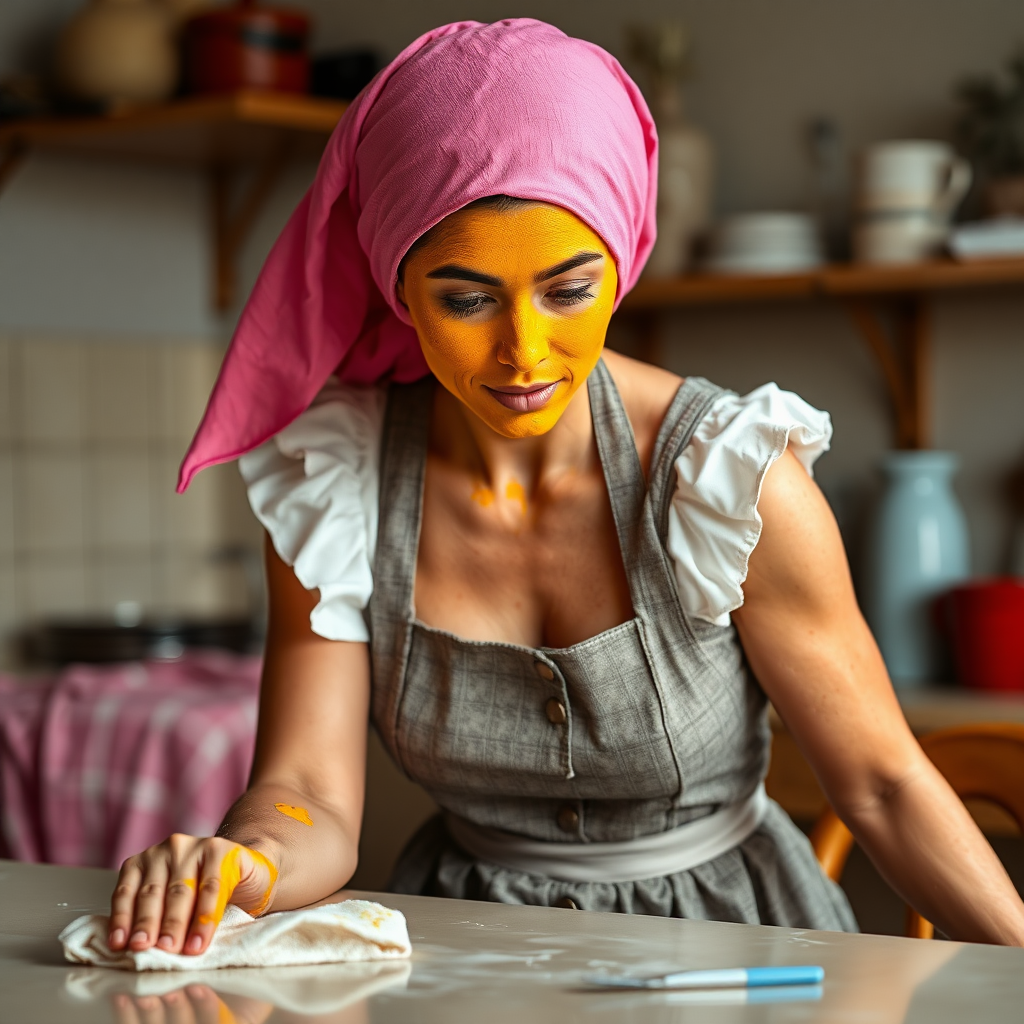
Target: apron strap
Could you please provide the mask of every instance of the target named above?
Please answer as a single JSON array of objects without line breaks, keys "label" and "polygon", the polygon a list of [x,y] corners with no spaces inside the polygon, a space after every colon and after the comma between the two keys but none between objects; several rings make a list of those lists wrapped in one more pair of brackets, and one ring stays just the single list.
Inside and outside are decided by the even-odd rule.
[{"label": "apron strap", "polygon": [[639,558],[641,542],[641,525],[647,489],[635,443],[635,437],[617,389],[604,361],[600,359],[587,380],[594,434],[610,501],[624,565],[631,592],[634,588],[633,574]]},{"label": "apron strap", "polygon": [[690,377],[681,384],[663,420],[652,457],[650,488],[644,478],[632,430],[616,386],[603,360],[598,362],[588,381],[595,436],[610,500],[635,613],[642,617],[663,615],[666,598],[675,599],[674,575],[666,550],[669,511],[675,488],[674,461],[690,441],[697,426],[722,389],[701,378]]},{"label": "apron strap", "polygon": [[680,386],[662,422],[652,455],[650,478],[650,503],[659,537],[663,546],[667,544],[669,512],[676,487],[676,475],[673,468],[675,462],[689,444],[698,426],[716,399],[726,393],[724,389],[699,377],[689,377]]},{"label": "apron strap", "polygon": [[373,602],[375,617],[396,623],[406,623],[412,620],[416,564],[421,526],[423,490],[427,457],[427,444],[436,380],[431,374],[414,384],[390,386],[382,441],[379,495],[379,526],[374,568]]}]

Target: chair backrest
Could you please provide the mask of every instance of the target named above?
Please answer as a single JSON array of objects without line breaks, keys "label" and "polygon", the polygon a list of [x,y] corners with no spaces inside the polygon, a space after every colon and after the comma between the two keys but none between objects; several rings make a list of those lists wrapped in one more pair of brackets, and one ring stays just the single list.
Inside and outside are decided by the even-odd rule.
[{"label": "chair backrest", "polygon": [[[1013,817],[1024,834],[1024,725],[1012,723],[984,723],[940,730],[919,738],[922,748],[961,799],[982,799],[996,804]],[[827,808],[816,824],[811,836],[812,845],[824,872],[835,881],[839,880],[854,841],[853,836],[831,808]],[[906,935],[930,939],[934,926],[908,907]]]}]

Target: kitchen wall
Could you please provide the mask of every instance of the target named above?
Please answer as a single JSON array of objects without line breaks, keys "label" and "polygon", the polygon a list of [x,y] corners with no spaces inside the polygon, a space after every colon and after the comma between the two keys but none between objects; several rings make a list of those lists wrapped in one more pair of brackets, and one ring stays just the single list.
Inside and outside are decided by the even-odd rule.
[{"label": "kitchen wall", "polygon": [[[147,534],[116,537],[124,564],[140,565],[154,606],[228,607],[238,600],[236,584],[213,585],[188,598],[161,568],[179,549],[167,526],[205,504],[205,541],[182,550],[209,552],[252,537],[236,490],[225,484],[220,498],[173,498],[171,466],[182,451],[235,314],[220,318],[211,311],[206,183],[200,174],[159,168],[33,157],[0,197],[0,355],[11,363],[0,370],[24,412],[0,439],[0,473],[16,474],[13,488],[0,476],[0,510],[16,501],[15,513],[0,511],[0,627],[72,606],[105,608],[131,591],[97,574],[107,554],[101,476],[87,467],[79,471],[52,470],[67,509],[83,508],[72,587],[39,582],[68,539],[38,539],[27,468],[37,455],[69,467],[74,458],[138,460],[133,476]],[[697,40],[688,103],[692,118],[709,132],[718,150],[719,211],[805,207],[809,177],[802,134],[811,116],[828,115],[838,123],[850,154],[875,137],[948,134],[953,116],[951,85],[968,72],[993,70],[1024,37],[1024,6],[1017,0],[772,0],[632,0],[553,0],[512,4],[478,0],[378,0],[373,5],[305,0],[317,20],[316,49],[371,43],[389,55],[431,25],[463,17],[539,16],[621,53],[623,23],[681,16]],[[854,547],[875,480],[874,466],[890,440],[889,413],[880,375],[840,309],[823,303],[680,311],[666,318],[665,361],[680,373],[700,373],[743,391],[772,378],[832,412],[836,427],[834,450],[821,462],[819,476]],[[1018,395],[1024,375],[1024,294],[1012,291],[943,298],[935,303],[935,440],[963,458],[959,487],[970,519],[976,570],[991,573],[1006,566],[1013,522],[1006,485],[1024,466],[1024,420]],[[172,432],[157,418],[144,428],[105,435],[90,411],[124,395],[103,367],[134,365],[152,395],[176,391],[168,367],[204,363]],[[75,0],[5,0],[0,6],[0,75],[32,65]],[[274,195],[243,255],[241,275],[246,288],[313,170],[296,165]],[[61,373],[74,365],[85,396],[77,423],[58,438],[33,434],[48,408],[63,408]],[[613,344],[631,345],[627,325],[613,327]],[[135,390],[119,422],[131,425]],[[229,572],[204,561],[205,573]]]},{"label": "kitchen wall", "polygon": [[191,435],[219,364],[219,349],[207,343],[148,344],[27,336],[0,342],[0,630],[5,664],[17,661],[16,628],[43,617],[119,612],[132,615],[129,602],[153,614],[247,613],[249,605],[243,550],[258,545],[258,533],[248,513],[237,473],[228,465],[209,472],[182,498],[173,493],[180,453]]}]

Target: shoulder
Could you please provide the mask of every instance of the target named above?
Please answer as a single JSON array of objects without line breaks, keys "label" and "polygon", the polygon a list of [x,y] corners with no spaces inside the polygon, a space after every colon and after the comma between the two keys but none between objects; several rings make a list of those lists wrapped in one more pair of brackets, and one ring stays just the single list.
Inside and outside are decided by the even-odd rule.
[{"label": "shoulder", "polygon": [[626,356],[610,350],[605,350],[603,357],[621,398],[628,418],[632,426],[641,463],[647,471],[660,427],[680,385],[684,382],[683,378],[667,370]]},{"label": "shoulder", "polygon": [[[684,606],[696,616],[719,625],[728,625],[730,614],[743,604],[749,559],[760,540],[763,526],[761,511],[766,492],[772,511],[801,482],[793,477],[798,473],[807,487],[816,490],[810,480],[813,463],[828,449],[832,433],[830,417],[794,394],[769,383],[742,397],[727,391],[714,401],[688,444],[674,461],[675,487],[671,502],[667,543]],[[781,462],[780,471],[768,471]],[[767,477],[773,485],[765,490]]]},{"label": "shoulder", "polygon": [[304,412],[272,438],[240,458],[239,464],[253,512],[266,530],[281,561],[293,567],[296,576],[307,590],[318,590],[320,598],[312,614],[312,630],[332,640],[366,640],[366,628],[362,616],[372,590],[372,563],[376,542],[380,447],[387,396],[386,389],[347,387],[331,379]]}]

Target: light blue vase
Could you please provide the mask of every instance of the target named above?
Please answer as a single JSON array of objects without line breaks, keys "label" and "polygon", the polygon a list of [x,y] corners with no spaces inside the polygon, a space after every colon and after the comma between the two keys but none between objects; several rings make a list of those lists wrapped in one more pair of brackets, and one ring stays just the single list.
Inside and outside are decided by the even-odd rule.
[{"label": "light blue vase", "polygon": [[943,669],[943,651],[934,620],[934,599],[969,575],[969,541],[965,517],[951,486],[959,459],[951,452],[926,451],[891,451],[881,463],[886,485],[869,538],[864,595],[865,611],[895,686],[909,689],[939,679]]}]

